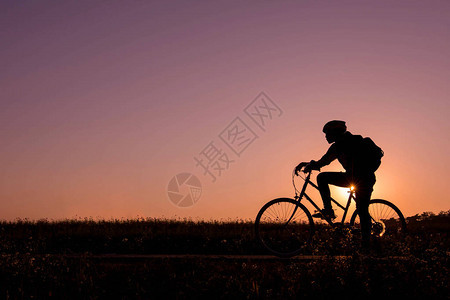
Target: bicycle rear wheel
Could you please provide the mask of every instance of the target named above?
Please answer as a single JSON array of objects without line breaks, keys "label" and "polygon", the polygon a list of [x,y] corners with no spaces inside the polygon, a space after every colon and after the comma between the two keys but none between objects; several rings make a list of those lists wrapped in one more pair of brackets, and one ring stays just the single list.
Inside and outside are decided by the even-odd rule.
[{"label": "bicycle rear wheel", "polygon": [[271,201],[264,205],[259,212],[256,218],[255,225],[256,236],[268,251],[280,257],[291,257],[307,250],[314,231],[314,224],[311,215],[305,206],[292,199],[286,198],[279,198]]},{"label": "bicycle rear wheel", "polygon": [[[380,237],[388,235],[400,234],[404,234],[406,230],[406,224],[405,219],[402,213],[395,205],[388,201],[380,199],[375,199],[370,201],[369,206],[369,213],[371,217],[372,221],[372,225],[371,234],[376,237]],[[360,228],[360,220],[356,210],[352,216],[350,221],[350,225],[356,228]]]}]

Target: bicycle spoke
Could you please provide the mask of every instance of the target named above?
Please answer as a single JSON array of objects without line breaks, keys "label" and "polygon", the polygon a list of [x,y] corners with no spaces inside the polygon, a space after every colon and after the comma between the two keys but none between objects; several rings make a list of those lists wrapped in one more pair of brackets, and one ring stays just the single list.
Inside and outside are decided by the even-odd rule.
[{"label": "bicycle spoke", "polygon": [[[372,221],[372,234],[376,236],[380,237],[386,234],[390,234],[397,233],[401,231],[405,230],[406,224],[403,216],[399,210],[391,203],[387,201],[383,200],[371,200],[369,207],[369,213],[371,217]],[[352,217],[351,224],[356,227],[360,229],[360,221],[359,216],[355,213]]]},{"label": "bicycle spoke", "polygon": [[312,221],[311,217],[304,207],[291,199],[282,198],[271,201],[263,207],[259,213],[255,224],[258,237],[266,248],[278,256],[286,257],[294,255],[306,247],[310,240],[312,233]]}]

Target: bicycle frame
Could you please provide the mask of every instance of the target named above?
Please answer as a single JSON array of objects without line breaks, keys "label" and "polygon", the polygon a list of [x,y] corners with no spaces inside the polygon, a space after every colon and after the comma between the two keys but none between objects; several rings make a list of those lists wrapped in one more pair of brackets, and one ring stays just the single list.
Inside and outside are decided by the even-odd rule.
[{"label": "bicycle frame", "polygon": [[[265,248],[279,257],[291,257],[300,254],[304,250],[309,251],[315,240],[315,232],[323,228],[326,230],[328,226],[338,229],[349,229],[351,234],[360,232],[362,240],[369,234],[375,238],[380,238],[385,235],[394,237],[406,233],[406,221],[400,210],[392,203],[383,199],[370,199],[368,208],[371,221],[370,232],[365,231],[361,226],[361,220],[356,219],[359,217],[358,204],[355,211],[350,212],[350,221],[348,225],[344,223],[353,198],[357,202],[358,190],[350,188],[348,199],[345,206],[331,198],[332,203],[344,211],[342,219],[334,222],[335,218],[330,218],[321,213],[323,218],[326,222],[316,226],[309,209],[301,202],[305,197],[313,207],[320,211],[319,207],[306,192],[307,186],[312,185],[317,191],[319,187],[311,180],[311,171],[305,172],[305,178],[301,176],[304,182],[300,192],[295,185],[295,176],[300,171],[296,168],[292,173],[292,182],[295,192],[295,199],[287,197],[276,198],[266,203],[258,212],[255,222],[255,231],[256,235]],[[321,234],[316,237],[320,238]]]},{"label": "bicycle frame", "polygon": [[[309,184],[318,190],[319,190],[318,186],[310,180],[311,174],[313,172],[308,172],[308,173],[305,179],[305,182],[300,193],[300,195],[297,195],[297,191],[294,199],[300,203],[303,197],[304,197],[314,206],[317,211],[321,212],[320,208],[306,193],[306,189]],[[331,201],[335,204],[340,208],[344,210],[344,214],[343,214],[341,222],[334,222],[329,218],[325,216],[324,220],[328,222],[327,223],[331,225],[340,224],[344,224],[351,202],[352,198],[355,201],[354,190],[350,189],[349,195],[346,206],[345,207],[331,197]],[[295,215],[295,210],[294,213]]]}]

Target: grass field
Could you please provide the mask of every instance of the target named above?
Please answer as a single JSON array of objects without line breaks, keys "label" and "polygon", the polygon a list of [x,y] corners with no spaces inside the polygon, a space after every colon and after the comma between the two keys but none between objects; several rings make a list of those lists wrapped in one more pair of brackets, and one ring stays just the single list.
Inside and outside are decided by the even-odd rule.
[{"label": "grass field", "polygon": [[[360,253],[358,236],[347,230],[321,229],[309,253],[303,253],[317,259],[279,259],[272,257],[261,258],[266,252],[254,237],[253,223],[249,221],[225,221],[194,222],[187,220],[163,220],[151,219],[96,221],[90,220],[44,221],[32,221],[20,220],[0,223],[0,298],[5,299],[56,298],[85,299],[179,299],[194,298],[283,299],[310,297],[316,299],[325,299],[331,296],[350,298],[401,297],[401,299],[435,298],[448,299],[450,244],[449,240],[450,216],[448,212],[437,215],[425,214],[408,218],[408,233],[401,237],[393,237],[374,243],[372,252],[368,254]],[[141,256],[149,254],[180,254],[176,256]],[[129,259],[120,259],[120,255],[126,255]]]}]

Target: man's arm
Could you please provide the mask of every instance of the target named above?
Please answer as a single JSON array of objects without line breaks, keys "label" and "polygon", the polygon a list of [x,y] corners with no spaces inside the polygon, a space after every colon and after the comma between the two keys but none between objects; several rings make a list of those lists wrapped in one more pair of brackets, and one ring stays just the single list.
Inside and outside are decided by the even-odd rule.
[{"label": "man's arm", "polygon": [[334,160],[337,158],[337,152],[335,144],[332,144],[326,153],[319,161],[311,160],[309,163],[305,162],[300,163],[295,169],[295,173],[297,176],[299,171],[305,166],[304,170],[305,172],[309,172],[312,170],[320,170],[320,168],[329,164]]},{"label": "man's arm", "polygon": [[328,165],[337,158],[337,154],[336,145],[334,144],[332,145],[331,145],[327,152],[322,157],[319,161],[311,161],[310,164],[312,169],[317,169],[319,170],[324,166]]}]

